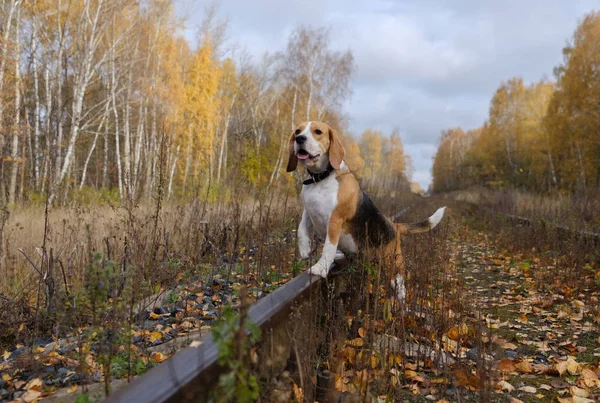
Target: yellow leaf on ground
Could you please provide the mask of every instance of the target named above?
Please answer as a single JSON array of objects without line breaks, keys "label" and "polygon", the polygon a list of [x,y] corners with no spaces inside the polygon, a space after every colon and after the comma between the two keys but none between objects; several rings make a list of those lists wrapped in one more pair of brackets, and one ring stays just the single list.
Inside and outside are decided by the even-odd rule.
[{"label": "yellow leaf on ground", "polygon": [[26,390],[35,390],[40,391],[42,387],[43,383],[42,379],[38,378],[34,378],[27,383],[25,387]]},{"label": "yellow leaf on ground", "polygon": [[581,371],[581,375],[584,379],[589,380],[598,380],[598,378],[597,374],[593,371],[587,368],[586,368]]},{"label": "yellow leaf on ground", "polygon": [[75,393],[77,391],[78,387],[78,385],[76,384],[72,385],[67,391],[69,393]]},{"label": "yellow leaf on ground", "polygon": [[578,387],[577,386],[573,386],[569,388],[569,391],[572,396],[584,397],[585,398],[589,397],[590,393],[586,390]]},{"label": "yellow leaf on ground", "polygon": [[152,332],[150,336],[150,342],[152,343],[158,340],[162,340],[163,334],[160,332]]},{"label": "yellow leaf on ground", "polygon": [[555,367],[561,377],[567,370],[567,365],[568,365],[566,361],[562,361],[560,362],[555,364]]},{"label": "yellow leaf on ground", "polygon": [[41,392],[37,390],[31,389],[32,390],[27,390],[21,397],[22,400],[28,403],[36,401],[40,396]]},{"label": "yellow leaf on ground", "polygon": [[574,360],[573,358],[569,357],[567,361],[567,371],[572,375],[578,375],[581,370],[581,365]]},{"label": "yellow leaf on ground", "polygon": [[298,387],[298,386],[294,381],[293,386],[293,391],[295,399],[299,402],[303,402],[304,400],[303,392],[302,388]]},{"label": "yellow leaf on ground", "polygon": [[499,369],[504,373],[511,373],[516,371],[516,368],[514,360],[508,359],[502,359],[498,364]]},{"label": "yellow leaf on ground", "polygon": [[469,327],[465,324],[463,323],[458,326],[453,327],[448,331],[447,336],[450,340],[457,341],[462,337],[466,336],[469,332]]},{"label": "yellow leaf on ground", "polygon": [[363,327],[361,327],[358,329],[358,333],[361,338],[364,338],[365,337],[367,332],[366,331]]},{"label": "yellow leaf on ground", "polygon": [[529,373],[533,372],[533,368],[530,362],[526,361],[523,361],[516,363],[515,366],[517,370],[523,373]]},{"label": "yellow leaf on ground", "polygon": [[362,347],[364,344],[364,342],[362,338],[356,338],[348,342],[353,346],[356,347]]},{"label": "yellow leaf on ground", "polygon": [[163,354],[160,352],[155,352],[151,354],[151,358],[157,363],[160,363],[167,359],[167,357]]},{"label": "yellow leaf on ground", "polygon": [[377,367],[379,363],[379,360],[375,355],[371,355],[370,360],[372,369],[378,368]]},{"label": "yellow leaf on ground", "polygon": [[413,378],[418,376],[418,373],[416,371],[410,370],[405,370],[405,376],[408,378]]}]

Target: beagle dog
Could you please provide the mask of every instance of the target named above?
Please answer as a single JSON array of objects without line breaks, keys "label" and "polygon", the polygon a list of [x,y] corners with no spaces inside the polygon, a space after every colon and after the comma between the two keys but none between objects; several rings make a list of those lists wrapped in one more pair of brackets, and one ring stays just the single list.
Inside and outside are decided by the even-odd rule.
[{"label": "beagle dog", "polygon": [[307,259],[312,251],[309,231],[311,227],[325,242],[321,258],[308,270],[311,274],[326,277],[334,260],[347,254],[351,255],[368,250],[377,253],[379,258],[383,258],[387,269],[393,290],[400,301],[405,299],[404,270],[404,261],[400,246],[401,235],[428,231],[436,226],[443,218],[445,207],[440,208],[426,220],[413,224],[394,223],[379,210],[370,199],[360,188],[357,180],[344,161],[345,150],[336,131],[324,123],[315,121],[301,123],[289,138],[289,159],[286,172],[291,172],[296,169],[299,161],[305,166],[310,178],[304,181],[301,193],[304,208],[298,231],[298,241],[300,258]]}]

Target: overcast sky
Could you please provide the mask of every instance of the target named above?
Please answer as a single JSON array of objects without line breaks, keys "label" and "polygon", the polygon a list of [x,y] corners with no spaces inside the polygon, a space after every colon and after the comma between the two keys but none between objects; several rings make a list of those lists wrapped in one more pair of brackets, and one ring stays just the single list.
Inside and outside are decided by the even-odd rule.
[{"label": "overcast sky", "polygon": [[[415,167],[414,178],[425,190],[431,181],[430,169],[440,133],[443,129],[460,126],[467,130],[480,126],[486,118],[490,99],[501,81],[520,75],[528,83],[545,77],[553,79],[552,69],[563,60],[561,51],[585,13],[600,7],[598,0],[454,0],[443,1],[423,0],[332,0],[222,0],[218,2],[220,17],[228,19],[227,37],[230,44],[236,43],[258,59],[263,53],[283,50],[290,33],[300,24],[316,27],[326,26],[331,28],[331,48],[343,50],[352,49],[357,69],[352,81],[353,95],[343,108],[349,120],[351,133],[359,134],[366,128],[380,129],[388,136],[394,127],[399,127],[406,151],[413,158]],[[202,18],[203,10],[213,0],[179,0],[178,13],[187,15],[190,40]]]}]

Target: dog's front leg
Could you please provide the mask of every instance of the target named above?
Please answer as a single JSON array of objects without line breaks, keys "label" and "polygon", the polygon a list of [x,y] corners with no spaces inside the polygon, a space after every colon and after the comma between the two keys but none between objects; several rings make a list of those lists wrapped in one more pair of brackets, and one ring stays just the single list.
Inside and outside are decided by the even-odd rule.
[{"label": "dog's front leg", "polygon": [[311,252],[311,242],[309,233],[310,219],[307,213],[305,208],[298,229],[298,244],[300,257],[303,259],[307,259]]},{"label": "dog's front leg", "polygon": [[309,269],[309,274],[319,275],[325,279],[335,259],[341,232],[343,220],[338,217],[334,213],[329,221],[327,235],[322,255],[318,262]]}]

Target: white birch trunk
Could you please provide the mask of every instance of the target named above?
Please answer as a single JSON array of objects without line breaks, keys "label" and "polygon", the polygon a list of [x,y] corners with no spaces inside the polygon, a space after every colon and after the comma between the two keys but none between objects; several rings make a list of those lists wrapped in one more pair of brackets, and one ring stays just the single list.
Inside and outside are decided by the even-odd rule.
[{"label": "white birch trunk", "polygon": [[32,65],[34,77],[34,100],[35,104],[34,109],[34,133],[32,154],[32,158],[35,188],[39,190],[40,182],[40,165],[39,150],[40,128],[40,108],[39,85],[39,81],[37,63],[37,38],[33,38],[33,56]]},{"label": "white birch trunk", "polygon": [[[84,56],[73,91],[73,98],[70,137],[62,166],[54,182],[54,187],[58,186],[64,179],[69,170],[74,154],[75,145],[80,132],[81,117],[83,106],[83,102],[87,86],[93,73],[101,62],[100,60],[94,67],[92,63],[95,51],[100,43],[102,34],[98,32],[98,22],[100,14],[103,8],[103,0],[98,0],[97,7],[93,16],[89,16],[90,9],[90,1],[86,1],[85,10],[84,12],[88,14],[90,27],[90,36]],[[54,191],[51,191],[50,201],[52,203]]]},{"label": "white birch trunk", "polygon": [[106,103],[105,113],[103,116],[99,126],[96,131],[93,141],[87,156],[84,164],[80,183],[79,188],[81,190],[85,183],[87,172],[88,165],[96,146],[97,141],[100,133],[103,127],[110,112],[110,102]]},{"label": "white birch trunk", "polygon": [[9,188],[8,203],[10,204],[14,204],[16,199],[16,187],[19,164],[18,154],[19,140],[21,128],[20,115],[21,92],[20,59],[20,7],[18,7],[16,11],[15,42],[15,111],[11,156],[12,164]]},{"label": "white birch trunk", "polygon": [[[10,35],[14,13],[15,9],[19,6],[20,0],[12,1],[9,11],[8,16],[5,22],[4,29],[4,36],[2,39],[3,44],[2,49],[2,53],[0,56],[0,94],[3,94],[3,87],[4,81],[3,79],[6,66],[6,62],[8,59],[8,48],[10,41]],[[3,123],[4,108],[3,97],[0,95],[0,153],[2,153],[4,146]]]},{"label": "white birch trunk", "polygon": [[[222,136],[220,149],[218,162],[217,175],[217,181],[220,181],[221,177],[221,173],[223,164],[223,158],[225,153],[225,149],[227,145],[227,139],[228,133],[231,114],[231,111],[235,102],[237,94],[235,94],[232,98],[230,103],[225,121],[224,128]],[[224,171],[226,167],[222,169]]]},{"label": "white birch trunk", "polygon": [[179,144],[175,153],[173,162],[172,163],[170,169],[169,179],[168,190],[168,197],[170,198],[172,195],[172,188],[174,175],[180,151],[180,146]]}]

